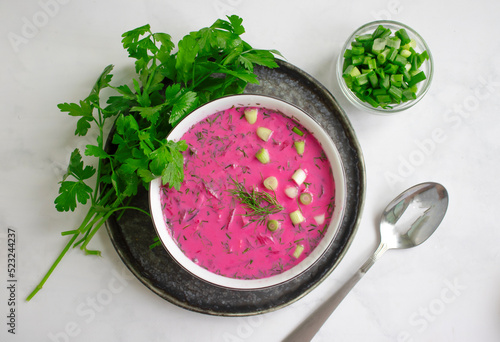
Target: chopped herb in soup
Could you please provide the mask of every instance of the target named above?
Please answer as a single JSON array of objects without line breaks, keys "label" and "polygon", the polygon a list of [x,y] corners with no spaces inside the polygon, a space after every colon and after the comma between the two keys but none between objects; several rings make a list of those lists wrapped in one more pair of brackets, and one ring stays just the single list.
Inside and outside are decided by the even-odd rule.
[{"label": "chopped herb in soup", "polygon": [[290,118],[278,112],[262,108],[237,107],[216,113],[191,127],[183,136],[189,147],[184,154],[184,165],[185,179],[179,191],[172,188],[162,187],[161,199],[165,219],[170,232],[183,252],[194,262],[212,272],[228,277],[244,279],[264,278],[286,271],[308,256],[322,239],[331,219],[334,209],[335,184],[329,162],[317,139],[302,126]]}]

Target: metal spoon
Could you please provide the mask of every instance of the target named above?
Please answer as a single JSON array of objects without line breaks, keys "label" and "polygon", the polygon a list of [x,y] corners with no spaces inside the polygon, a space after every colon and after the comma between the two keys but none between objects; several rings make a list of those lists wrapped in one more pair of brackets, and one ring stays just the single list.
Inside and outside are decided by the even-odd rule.
[{"label": "metal spoon", "polygon": [[388,205],[382,215],[380,222],[380,244],[373,254],[357,272],[332,296],[328,299],[311,315],[288,336],[283,342],[306,342],[312,339],[332,313],[355,285],[378,259],[389,249],[402,249],[417,246],[429,238],[440,224],[446,212],[448,204],[448,194],[445,188],[440,184],[430,182],[417,185],[403,192]]}]

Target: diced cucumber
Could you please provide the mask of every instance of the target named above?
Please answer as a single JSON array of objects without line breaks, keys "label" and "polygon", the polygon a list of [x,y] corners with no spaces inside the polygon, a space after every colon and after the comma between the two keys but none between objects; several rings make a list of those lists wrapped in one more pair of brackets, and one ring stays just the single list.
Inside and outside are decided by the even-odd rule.
[{"label": "diced cucumber", "polygon": [[278,181],[276,177],[272,176],[268,177],[263,181],[264,186],[269,190],[276,190],[278,186]]},{"label": "diced cucumber", "polygon": [[256,131],[257,136],[264,141],[268,141],[273,132],[273,131],[265,127],[258,127]]},{"label": "diced cucumber", "polygon": [[298,194],[298,189],[294,186],[288,186],[287,188],[286,186],[284,193],[285,191],[286,196],[290,198],[296,198]]},{"label": "diced cucumber", "polygon": [[249,124],[253,124],[257,121],[257,117],[258,111],[256,108],[249,108],[244,110],[244,115],[246,119]]},{"label": "diced cucumber", "polygon": [[293,256],[294,258],[298,259],[302,253],[304,249],[304,246],[302,245],[297,245],[294,251]]},{"label": "diced cucumber", "polygon": [[325,221],[325,214],[319,214],[321,215],[314,216],[314,218],[315,222],[319,225],[323,224]]},{"label": "diced cucumber", "polygon": [[300,210],[298,210],[291,212],[289,215],[293,225],[296,225],[301,223],[305,221],[305,219]]},{"label": "diced cucumber", "polygon": [[296,184],[300,186],[305,180],[307,176],[307,175],[304,170],[300,169],[297,169],[294,173],[291,178],[295,181]]},{"label": "diced cucumber", "polygon": [[270,158],[269,153],[266,148],[261,148],[255,155],[256,157],[261,163],[266,164],[270,162]]},{"label": "diced cucumber", "polygon": [[294,144],[296,150],[298,154],[302,156],[304,154],[305,146],[305,141],[299,140],[301,141],[295,141]]}]

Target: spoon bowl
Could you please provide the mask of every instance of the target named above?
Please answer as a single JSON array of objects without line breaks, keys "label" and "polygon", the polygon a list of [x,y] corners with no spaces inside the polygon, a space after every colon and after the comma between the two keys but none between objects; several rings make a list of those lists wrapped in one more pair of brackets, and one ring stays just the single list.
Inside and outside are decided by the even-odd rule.
[{"label": "spoon bowl", "polygon": [[401,194],[388,204],[381,217],[380,224],[381,243],[385,243],[388,249],[403,249],[417,246],[426,241],[438,227],[445,215],[448,204],[448,195],[446,190],[441,184],[435,183],[425,183],[414,186]]},{"label": "spoon bowl", "polygon": [[380,243],[376,250],[353,276],[333,295],[329,298],[282,342],[303,342],[310,341],[336,308],[368,270],[388,249],[404,249],[417,246],[424,242],[433,234],[444,218],[448,205],[448,192],[441,184],[429,182],[416,185],[407,190],[390,202],[382,214],[380,221]]}]

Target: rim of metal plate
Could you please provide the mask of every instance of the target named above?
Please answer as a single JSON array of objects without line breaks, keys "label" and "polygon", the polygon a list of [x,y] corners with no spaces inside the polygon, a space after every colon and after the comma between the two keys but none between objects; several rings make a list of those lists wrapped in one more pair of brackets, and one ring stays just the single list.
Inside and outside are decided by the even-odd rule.
[{"label": "rim of metal plate", "polygon": [[[347,184],[347,204],[340,230],[330,248],[318,262],[306,273],[286,283],[269,288],[254,290],[234,290],[222,288],[195,278],[180,267],[161,246],[153,249],[149,249],[156,235],[151,219],[137,211],[126,211],[118,222],[116,216],[111,217],[106,224],[108,234],[112,243],[120,258],[137,279],[157,295],[171,303],[189,310],[210,315],[227,316],[245,316],[265,313],[282,308],[300,299],[315,288],[330,275],[340,262],[349,248],[356,234],[364,205],[366,186],[365,166],[361,148],[348,118],[331,93],[320,83],[304,71],[285,61],[278,60],[278,68],[255,67],[254,71],[258,76],[259,84],[249,84],[244,93],[273,96],[291,103],[301,108],[319,122],[332,138],[340,152],[346,170]],[[133,198],[131,204],[149,211],[147,194],[145,190]]]}]

